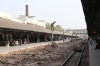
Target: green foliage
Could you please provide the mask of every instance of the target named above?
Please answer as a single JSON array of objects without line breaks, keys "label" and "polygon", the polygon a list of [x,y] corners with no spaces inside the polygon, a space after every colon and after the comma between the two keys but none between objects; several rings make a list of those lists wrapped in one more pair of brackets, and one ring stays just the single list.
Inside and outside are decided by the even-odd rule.
[{"label": "green foliage", "polygon": [[61,31],[61,29],[62,29],[60,25],[57,25],[53,28],[57,31]]},{"label": "green foliage", "polygon": [[51,29],[51,25],[48,21],[45,25],[46,27],[46,29]]},{"label": "green foliage", "polygon": [[[55,27],[54,25],[54,30],[59,31],[61,31],[62,27],[60,25],[56,25]],[[46,27],[46,29],[50,29],[51,31],[51,25],[48,21],[45,25]]]},{"label": "green foliage", "polygon": [[70,32],[70,29],[66,29],[66,33]]}]

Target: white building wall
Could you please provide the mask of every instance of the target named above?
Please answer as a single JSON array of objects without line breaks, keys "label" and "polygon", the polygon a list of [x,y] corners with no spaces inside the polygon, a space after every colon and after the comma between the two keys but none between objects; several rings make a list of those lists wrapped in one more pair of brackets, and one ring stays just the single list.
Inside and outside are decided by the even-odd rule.
[{"label": "white building wall", "polygon": [[23,23],[22,21],[18,19],[12,18],[11,21]]},{"label": "white building wall", "polygon": [[5,12],[1,11],[0,12],[0,17],[5,18],[10,20],[11,19],[11,15]]},{"label": "white building wall", "polygon": [[23,22],[22,23],[28,24],[27,23],[27,17],[23,15],[20,15],[19,19]]},{"label": "white building wall", "polygon": [[37,21],[37,20],[34,16],[30,16],[20,15],[20,18],[19,19],[13,18],[12,19],[11,15],[2,11],[0,11],[0,17],[6,19],[10,20],[14,22],[18,22],[28,24],[32,24],[36,26],[45,28],[45,23],[43,23],[39,21]]},{"label": "white building wall", "polygon": [[6,19],[8,19],[14,22],[18,22],[26,24],[32,24],[36,26],[45,28],[45,23],[42,22],[37,20],[34,16],[30,16],[20,15],[20,18],[16,19],[17,18],[12,18],[11,15],[2,11],[0,11],[0,17]]},{"label": "white building wall", "polygon": [[29,16],[21,15],[19,19],[23,21],[23,23],[27,22],[27,24],[32,24],[36,26],[45,28],[45,23],[43,23],[39,21],[37,21],[37,19],[33,16]]},{"label": "white building wall", "polygon": [[0,17],[4,19],[5,20],[9,20],[14,22],[18,22],[22,23],[22,21],[18,19],[14,18],[12,18],[10,14],[6,13],[7,12],[0,11]]}]

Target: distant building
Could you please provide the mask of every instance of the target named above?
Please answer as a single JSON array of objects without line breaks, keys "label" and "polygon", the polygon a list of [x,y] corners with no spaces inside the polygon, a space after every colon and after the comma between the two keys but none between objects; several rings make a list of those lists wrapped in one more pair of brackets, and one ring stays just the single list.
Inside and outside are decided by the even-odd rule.
[{"label": "distant building", "polygon": [[23,21],[22,22],[26,24],[30,24],[36,26],[45,28],[45,23],[37,20],[35,16],[32,16],[20,15],[19,19]]},{"label": "distant building", "polygon": [[88,37],[87,30],[85,29],[72,29],[74,30],[69,30],[73,32],[73,34],[75,34],[80,38],[87,38]]},{"label": "distant building", "polygon": [[11,20],[12,19],[10,14],[6,13],[7,12],[0,11],[0,18],[3,19]]},{"label": "distant building", "polygon": [[22,21],[16,18],[11,17],[11,15],[5,12],[1,11],[0,12],[0,19],[7,20],[15,22],[19,22],[22,23]]},{"label": "distant building", "polygon": [[0,19],[7,20],[11,21],[16,22],[27,24],[31,24],[31,25],[40,27],[45,28],[45,22],[44,22],[41,20],[37,20],[35,16],[30,16],[22,15],[21,14],[19,18],[15,18],[11,17],[11,15],[5,12],[1,11],[0,12]]},{"label": "distant building", "polygon": [[23,23],[22,21],[16,18],[12,18],[11,21]]},{"label": "distant building", "polygon": [[46,23],[46,21],[44,20],[36,20],[44,23]]}]

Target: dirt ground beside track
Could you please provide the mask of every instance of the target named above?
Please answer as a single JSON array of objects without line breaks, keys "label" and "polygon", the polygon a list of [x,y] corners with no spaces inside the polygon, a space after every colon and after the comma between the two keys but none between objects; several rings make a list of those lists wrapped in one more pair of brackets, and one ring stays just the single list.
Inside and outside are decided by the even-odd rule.
[{"label": "dirt ground beside track", "polygon": [[69,42],[66,44],[65,45],[61,43],[55,44],[57,43],[45,45],[31,48],[24,49],[11,52],[7,53],[9,54],[4,54],[0,55],[0,66],[61,66],[61,65],[64,61],[67,56],[68,58],[68,56],[72,50],[74,46],[78,46],[78,45],[82,44],[83,40],[79,40],[74,42]]}]

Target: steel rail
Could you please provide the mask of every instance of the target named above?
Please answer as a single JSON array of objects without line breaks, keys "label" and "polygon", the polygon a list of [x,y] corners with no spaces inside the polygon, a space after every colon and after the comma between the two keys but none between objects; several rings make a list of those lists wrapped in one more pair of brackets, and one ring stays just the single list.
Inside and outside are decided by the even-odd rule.
[{"label": "steel rail", "polygon": [[[73,56],[76,52],[77,51],[72,51],[74,52],[70,54],[70,55],[64,62],[61,66],[66,66],[66,64]],[[77,66],[79,66],[80,62],[81,59],[85,49],[86,45],[85,46],[82,51],[78,61],[76,65]],[[79,48],[83,46],[82,44]]]},{"label": "steel rail", "polygon": [[75,66],[80,66],[80,63],[84,52],[86,47],[86,44],[85,47],[83,49],[79,59],[77,65]]}]

